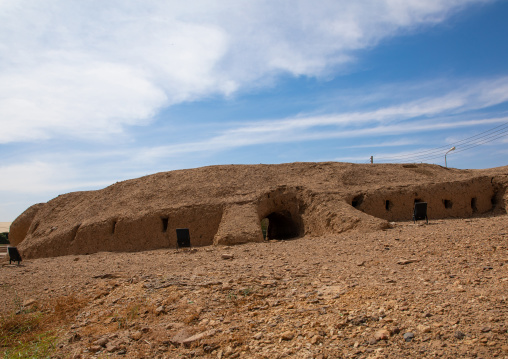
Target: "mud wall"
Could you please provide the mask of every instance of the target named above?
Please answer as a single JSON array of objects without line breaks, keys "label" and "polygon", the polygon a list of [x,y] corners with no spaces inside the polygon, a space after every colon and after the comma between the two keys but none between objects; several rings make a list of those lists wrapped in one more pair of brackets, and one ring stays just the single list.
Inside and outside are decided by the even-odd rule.
[{"label": "mud wall", "polygon": [[322,193],[320,194],[312,194],[312,200],[308,202],[302,217],[306,224],[306,228],[305,235],[315,237],[341,233],[350,230],[369,231],[389,228],[389,223],[385,220],[362,212],[355,209],[341,197],[336,194],[330,193]]},{"label": "mud wall", "polygon": [[215,234],[213,243],[216,245],[225,245],[240,244],[250,242],[259,242],[263,241],[263,235],[255,204],[251,203],[242,203],[238,204],[230,204],[224,211],[217,233]]},{"label": "mud wall", "polygon": [[19,247],[24,256],[32,258],[76,254],[85,254],[103,251],[135,251],[177,247],[176,228],[189,228],[192,246],[212,245],[215,233],[217,232],[222,215],[222,206],[204,206],[197,206],[163,210],[156,212],[144,213],[136,217],[115,217],[103,220],[80,223],[62,229],[54,228],[46,233],[41,233],[36,220],[32,225],[29,234]]},{"label": "mud wall", "polygon": [[102,251],[135,251],[177,247],[176,228],[189,228],[192,246],[257,242],[262,240],[261,220],[268,218],[267,239],[289,239],[304,236],[328,236],[351,230],[368,231],[389,228],[389,221],[411,221],[415,200],[428,202],[429,219],[457,217],[463,218],[484,214],[504,214],[508,203],[508,166],[487,171],[445,169],[439,166],[425,165],[358,165],[334,163],[309,164],[296,163],[281,165],[259,166],[222,166],[157,174],[118,183],[101,190],[69,193],[28,209],[12,223],[9,237],[26,258],[92,253]]},{"label": "mud wall", "polygon": [[448,218],[466,218],[493,210],[496,204],[496,190],[491,177],[478,177],[470,180],[444,183],[432,184],[421,186],[416,185],[391,188],[384,190],[370,191],[359,193],[349,197],[349,201],[353,207],[370,215],[392,221],[411,220],[415,202],[427,202],[427,212],[429,219]]}]

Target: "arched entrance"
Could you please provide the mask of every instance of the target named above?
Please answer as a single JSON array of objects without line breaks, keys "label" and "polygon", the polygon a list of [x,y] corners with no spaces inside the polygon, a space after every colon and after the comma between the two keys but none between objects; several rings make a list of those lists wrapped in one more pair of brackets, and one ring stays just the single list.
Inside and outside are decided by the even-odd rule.
[{"label": "arched entrance", "polygon": [[292,217],[290,211],[284,211],[280,212],[273,212],[267,216],[262,221],[262,222],[266,228],[266,235],[265,239],[282,239],[284,240],[294,238],[300,236],[301,232],[300,226]]}]

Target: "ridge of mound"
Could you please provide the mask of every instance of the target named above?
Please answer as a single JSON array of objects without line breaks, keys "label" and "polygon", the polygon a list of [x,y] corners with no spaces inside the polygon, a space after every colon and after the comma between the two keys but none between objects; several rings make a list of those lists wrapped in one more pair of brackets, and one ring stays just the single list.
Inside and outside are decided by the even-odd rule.
[{"label": "ridge of mound", "polygon": [[461,170],[426,164],[359,164],[326,162],[322,163],[294,163],[275,165],[225,165],[164,172],[117,183],[100,190],[67,193],[48,202],[31,206],[12,223],[9,237],[12,245],[17,245],[24,257],[31,258],[110,251],[137,251],[177,246],[175,228],[190,228],[192,246],[216,244],[233,244],[264,241],[261,222],[265,217],[268,223],[267,237],[271,239],[287,239],[302,236],[317,236],[337,234],[349,230],[369,231],[389,228],[389,221],[411,220],[414,201],[427,201],[429,218],[469,217],[489,213],[507,213],[508,166],[483,170]]}]

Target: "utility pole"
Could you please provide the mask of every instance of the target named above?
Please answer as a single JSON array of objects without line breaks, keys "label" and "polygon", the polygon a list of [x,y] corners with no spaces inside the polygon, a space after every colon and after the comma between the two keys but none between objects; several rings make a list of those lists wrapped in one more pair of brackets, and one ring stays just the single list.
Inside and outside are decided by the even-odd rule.
[{"label": "utility pole", "polygon": [[448,153],[455,150],[456,149],[455,146],[453,147],[445,153],[445,167],[447,167],[447,159],[446,157]]},{"label": "utility pole", "polygon": [[373,164],[373,156],[370,156],[370,163]]}]

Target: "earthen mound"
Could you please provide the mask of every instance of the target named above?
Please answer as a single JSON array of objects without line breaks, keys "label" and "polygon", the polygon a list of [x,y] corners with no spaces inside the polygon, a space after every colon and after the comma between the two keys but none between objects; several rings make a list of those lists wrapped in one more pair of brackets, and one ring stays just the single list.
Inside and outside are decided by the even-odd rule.
[{"label": "earthen mound", "polygon": [[414,202],[423,201],[428,202],[428,214],[430,219],[474,216],[488,214],[507,213],[508,166],[484,170],[460,170],[425,164],[357,164],[328,162],[324,163],[295,163],[275,165],[239,165],[215,166],[159,173],[117,183],[101,190],[67,193],[45,203],[32,206],[11,224],[10,243],[18,246],[24,257],[31,258],[110,251],[137,251],[177,246],[175,228],[190,228],[192,246],[216,244],[233,244],[264,241],[261,220],[266,218],[268,225],[266,236],[271,239],[288,239],[303,236],[316,236],[333,235],[349,230],[369,231],[389,228],[389,221],[411,220]]}]

